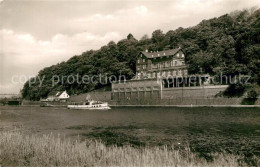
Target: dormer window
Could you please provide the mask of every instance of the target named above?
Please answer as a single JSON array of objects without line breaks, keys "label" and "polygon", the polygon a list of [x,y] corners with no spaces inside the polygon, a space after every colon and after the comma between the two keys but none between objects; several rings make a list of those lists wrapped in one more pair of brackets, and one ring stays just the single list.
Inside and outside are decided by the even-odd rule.
[{"label": "dormer window", "polygon": [[184,54],[182,54],[182,57],[184,57]]}]

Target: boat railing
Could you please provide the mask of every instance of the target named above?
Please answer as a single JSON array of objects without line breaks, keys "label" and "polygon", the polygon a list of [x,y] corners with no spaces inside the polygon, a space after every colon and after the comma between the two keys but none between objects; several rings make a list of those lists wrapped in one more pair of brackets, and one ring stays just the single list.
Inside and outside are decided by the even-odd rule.
[{"label": "boat railing", "polygon": [[81,105],[86,103],[80,102],[69,102],[68,105]]}]

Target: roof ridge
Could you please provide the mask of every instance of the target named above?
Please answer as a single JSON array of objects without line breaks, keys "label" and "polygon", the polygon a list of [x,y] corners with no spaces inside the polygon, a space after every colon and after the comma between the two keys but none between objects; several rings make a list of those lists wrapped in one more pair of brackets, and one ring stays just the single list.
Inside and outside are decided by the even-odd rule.
[{"label": "roof ridge", "polygon": [[173,55],[175,55],[179,50],[183,50],[180,48],[177,48],[173,49],[167,50],[155,52],[149,52],[141,51],[141,53],[143,53],[147,58],[162,57]]}]

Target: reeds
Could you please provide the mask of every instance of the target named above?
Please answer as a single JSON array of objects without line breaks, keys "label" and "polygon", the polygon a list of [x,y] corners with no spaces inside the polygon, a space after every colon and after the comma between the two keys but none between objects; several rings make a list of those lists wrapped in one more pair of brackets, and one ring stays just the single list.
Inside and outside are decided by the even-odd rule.
[{"label": "reeds", "polygon": [[165,147],[144,147],[136,148],[129,146],[118,147],[116,146],[107,146],[97,141],[92,141],[88,140],[84,141],[74,140],[58,136],[50,135],[26,135],[17,131],[0,132],[0,165],[23,166],[157,166],[232,166],[239,166],[238,161],[237,161],[240,157],[228,154],[214,154],[214,162],[208,162],[191,152],[188,146],[182,150],[178,150],[164,146]]}]

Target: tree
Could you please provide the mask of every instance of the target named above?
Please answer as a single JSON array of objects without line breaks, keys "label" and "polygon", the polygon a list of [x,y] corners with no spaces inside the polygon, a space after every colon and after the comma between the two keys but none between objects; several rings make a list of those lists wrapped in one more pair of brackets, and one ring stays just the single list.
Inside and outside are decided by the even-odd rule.
[{"label": "tree", "polygon": [[127,38],[128,40],[133,39],[134,39],[134,37],[130,32],[127,36]]},{"label": "tree", "polygon": [[161,41],[164,39],[164,35],[162,30],[158,29],[159,30],[155,30],[152,34],[152,41],[155,43],[163,42]]},{"label": "tree", "polygon": [[221,73],[233,76],[239,74],[251,75],[251,83],[260,85],[260,10],[253,10],[249,11],[240,11],[229,15],[225,15],[215,18],[201,21],[197,26],[186,28],[179,28],[175,30],[170,30],[165,35],[161,29],[153,31],[151,39],[145,34],[138,42],[131,33],[125,38],[116,43],[112,41],[106,45],[97,50],[92,50],[84,52],[80,55],[71,57],[68,61],[59,63],[55,65],[42,69],[37,75],[40,77],[46,76],[42,86],[37,82],[30,86],[29,82],[25,82],[22,92],[23,97],[28,99],[35,100],[45,97],[52,91],[65,89],[72,93],[82,93],[107,85],[103,85],[98,81],[95,83],[90,83],[85,85],[64,83],[64,84],[59,83],[53,86],[52,83],[52,75],[66,76],[79,74],[82,75],[97,75],[101,73],[118,76],[123,73],[129,80],[135,72],[135,64],[138,53],[147,49],[150,51],[159,51],[168,48],[174,48],[181,47],[185,54],[185,60],[188,65],[190,74],[200,73],[201,68],[204,73],[217,74]]},{"label": "tree", "polygon": [[146,34],[142,36],[140,40],[144,41],[149,39],[149,36]]}]

